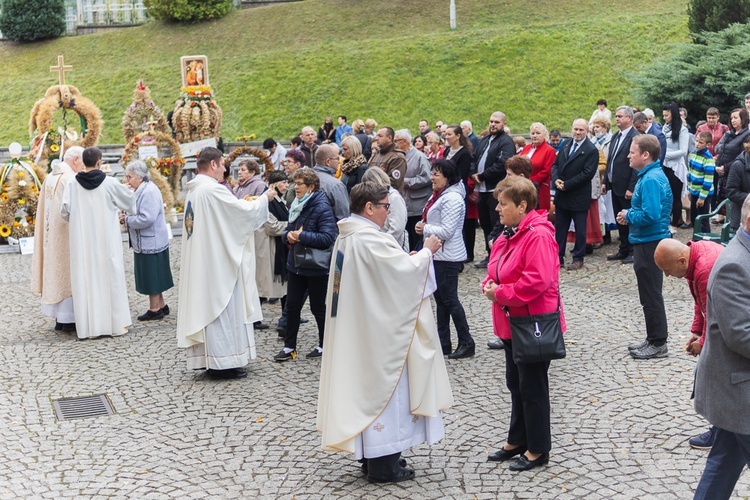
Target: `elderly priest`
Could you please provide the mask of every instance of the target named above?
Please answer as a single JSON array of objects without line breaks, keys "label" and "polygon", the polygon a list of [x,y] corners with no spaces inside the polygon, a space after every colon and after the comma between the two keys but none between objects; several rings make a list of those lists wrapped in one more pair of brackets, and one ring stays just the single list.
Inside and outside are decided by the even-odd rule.
[{"label": "elderly priest", "polygon": [[432,272],[432,254],[440,248],[441,242],[434,236],[426,239],[422,251],[407,255],[392,236],[378,231],[384,225],[389,211],[388,189],[365,181],[351,190],[351,216],[338,222],[340,233],[334,247],[327,298],[326,349],[322,360],[317,421],[318,430],[322,432],[322,445],[325,450],[354,453],[369,481],[377,483],[396,482],[412,479],[415,473],[400,456],[402,451],[424,442],[433,444],[445,437],[441,411],[452,405],[453,399],[429,299],[435,287]]}]

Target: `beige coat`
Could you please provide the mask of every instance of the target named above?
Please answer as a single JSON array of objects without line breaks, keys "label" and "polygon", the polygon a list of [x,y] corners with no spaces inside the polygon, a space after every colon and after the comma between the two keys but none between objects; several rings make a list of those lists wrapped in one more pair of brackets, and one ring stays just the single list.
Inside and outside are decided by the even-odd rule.
[{"label": "beige coat", "polygon": [[72,296],[70,271],[69,223],[60,216],[60,209],[66,184],[75,177],[75,172],[65,163],[61,162],[56,165],[51,173],[46,178],[42,186],[38,201],[34,245],[34,252],[32,260],[32,275],[31,284],[33,292],[41,294],[41,303],[49,305],[56,304]]},{"label": "beige coat", "polygon": [[286,295],[286,283],[281,283],[280,277],[274,275],[274,259],[276,248],[276,236],[281,236],[287,226],[287,222],[278,220],[273,214],[269,213],[268,219],[260,229],[256,230],[255,235],[256,267],[256,281],[259,297],[270,298],[280,298]]}]

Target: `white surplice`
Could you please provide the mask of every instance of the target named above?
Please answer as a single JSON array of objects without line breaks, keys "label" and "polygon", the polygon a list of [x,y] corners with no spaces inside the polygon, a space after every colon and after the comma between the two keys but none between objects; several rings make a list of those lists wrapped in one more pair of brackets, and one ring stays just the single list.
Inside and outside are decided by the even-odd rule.
[{"label": "white surplice", "polygon": [[183,231],[177,330],[178,347],[187,348],[187,365],[189,369],[225,369],[243,367],[256,356],[252,323],[263,318],[255,280],[254,231],[262,226],[268,215],[268,198],[262,196],[252,201],[239,200],[214,179],[206,175],[200,174],[188,183],[188,191],[185,202],[185,227]]},{"label": "white surplice", "polygon": [[334,246],[327,298],[325,345],[322,361],[317,420],[317,428],[322,434],[323,450],[354,453],[356,457],[374,458],[402,451],[421,442],[435,443],[444,436],[441,411],[453,404],[453,397],[428,296],[434,291],[434,279],[429,278],[433,254],[426,248],[412,256],[406,254],[392,236],[380,232],[373,222],[356,215],[338,222],[340,234]]},{"label": "white surplice", "polygon": [[45,178],[39,194],[34,239],[34,253],[32,259],[32,290],[41,295],[42,314],[56,318],[59,323],[71,323],[75,322],[70,276],[69,223],[62,218],[60,211],[65,187],[76,175],[72,168],[63,161],[55,164],[51,173]]},{"label": "white surplice", "polygon": [[135,194],[113,177],[105,177],[98,187],[91,189],[83,188],[77,176],[66,185],[61,206],[61,216],[69,221],[71,286],[75,308],[76,333],[79,338],[89,338],[107,335],[117,336],[127,332],[127,327],[132,324],[127,295],[123,258],[123,247],[119,222],[119,211],[123,210],[131,214],[135,212]]}]

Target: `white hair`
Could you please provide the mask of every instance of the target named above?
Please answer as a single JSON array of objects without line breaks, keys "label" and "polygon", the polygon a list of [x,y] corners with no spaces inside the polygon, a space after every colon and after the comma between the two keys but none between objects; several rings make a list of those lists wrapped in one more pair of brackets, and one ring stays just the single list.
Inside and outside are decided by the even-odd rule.
[{"label": "white hair", "polygon": [[473,131],[473,126],[471,122],[467,120],[465,120],[460,122],[460,127],[462,128],[466,127],[471,131]]},{"label": "white hair", "polygon": [[80,146],[72,146],[68,149],[67,149],[64,155],[63,160],[67,163],[76,159],[81,159],[84,149],[84,148]]},{"label": "white hair", "polygon": [[410,144],[412,140],[412,135],[408,129],[399,129],[394,132],[394,140],[399,139],[406,139]]},{"label": "white hair", "polygon": [[130,172],[137,178],[142,179],[145,181],[149,181],[150,179],[148,168],[144,162],[140,160],[134,160],[127,165],[125,169],[126,173]]},{"label": "white hair", "polygon": [[653,119],[655,116],[654,111],[650,108],[645,108],[643,111],[643,112],[649,119]]}]

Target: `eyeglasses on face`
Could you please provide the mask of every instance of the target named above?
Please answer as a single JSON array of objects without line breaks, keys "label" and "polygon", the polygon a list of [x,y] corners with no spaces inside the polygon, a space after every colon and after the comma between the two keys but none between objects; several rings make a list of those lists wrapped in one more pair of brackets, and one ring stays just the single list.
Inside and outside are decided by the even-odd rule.
[{"label": "eyeglasses on face", "polygon": [[374,205],[379,206],[383,206],[385,210],[389,210],[389,209],[391,205],[392,204],[388,203],[375,202]]}]

